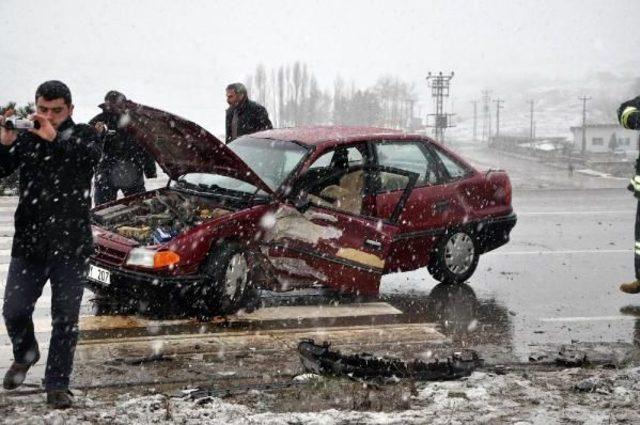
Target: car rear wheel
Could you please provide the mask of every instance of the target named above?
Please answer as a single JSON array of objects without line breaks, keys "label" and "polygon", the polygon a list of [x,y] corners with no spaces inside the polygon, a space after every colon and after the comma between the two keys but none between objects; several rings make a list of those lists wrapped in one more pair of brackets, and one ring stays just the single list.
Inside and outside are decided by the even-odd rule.
[{"label": "car rear wheel", "polygon": [[443,283],[462,283],[469,279],[474,272],[477,266],[479,258],[479,254],[478,243],[474,236],[464,229],[458,229],[450,231],[441,239],[433,253],[428,269],[431,275],[437,280]]},{"label": "car rear wheel", "polygon": [[249,303],[251,297],[255,295],[255,290],[253,282],[253,271],[254,265],[248,251],[239,244],[234,242],[227,242],[216,246],[210,254],[204,269],[204,273],[206,277],[202,293],[203,297],[199,301],[205,302],[203,308],[199,309],[202,314],[209,317],[219,315],[233,314]]}]

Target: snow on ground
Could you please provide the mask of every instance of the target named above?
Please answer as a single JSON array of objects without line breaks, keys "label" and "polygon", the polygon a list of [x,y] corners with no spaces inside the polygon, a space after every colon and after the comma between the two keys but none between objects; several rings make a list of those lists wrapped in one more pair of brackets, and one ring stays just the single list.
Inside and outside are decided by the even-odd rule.
[{"label": "snow on ground", "polygon": [[[583,423],[588,424],[615,423],[639,423],[638,405],[640,391],[640,368],[617,369],[569,369],[543,372],[521,371],[497,375],[493,373],[477,372],[462,380],[419,384],[402,395],[407,407],[389,405],[389,411],[363,411],[328,409],[320,411],[278,412],[277,408],[266,409],[260,402],[251,406],[239,404],[213,397],[207,397],[191,400],[159,394],[141,396],[126,394],[107,400],[85,395],[77,397],[77,408],[65,411],[48,411],[43,406],[41,395],[13,401],[8,397],[3,401],[0,393],[0,414],[6,424],[161,424],[165,423],[196,424],[404,424],[512,423],[525,424]],[[281,397],[256,392],[256,396],[277,399]],[[299,410],[314,410],[303,401]],[[302,388],[302,392],[315,390],[312,385]]]}]

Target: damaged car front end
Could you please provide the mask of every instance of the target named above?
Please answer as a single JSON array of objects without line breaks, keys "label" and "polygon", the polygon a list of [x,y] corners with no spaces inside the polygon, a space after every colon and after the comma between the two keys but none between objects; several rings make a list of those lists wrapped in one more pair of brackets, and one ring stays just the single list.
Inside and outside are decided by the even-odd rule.
[{"label": "damaged car front end", "polygon": [[[92,218],[95,252],[91,259],[87,285],[96,295],[99,306],[108,306],[125,311],[131,309],[185,315],[209,315],[235,311],[251,297],[255,283],[266,273],[259,273],[264,262],[259,244],[261,218],[276,208],[273,189],[254,173],[236,154],[195,124],[159,110],[128,102],[121,112],[127,119],[127,130],[154,156],[171,180],[167,187],[98,206],[92,210]],[[275,141],[268,145],[247,139],[234,146],[239,154],[256,163],[256,170],[271,169],[266,159],[286,158],[290,160],[275,176],[271,171],[272,185],[277,187],[308,151],[300,145]]]}]

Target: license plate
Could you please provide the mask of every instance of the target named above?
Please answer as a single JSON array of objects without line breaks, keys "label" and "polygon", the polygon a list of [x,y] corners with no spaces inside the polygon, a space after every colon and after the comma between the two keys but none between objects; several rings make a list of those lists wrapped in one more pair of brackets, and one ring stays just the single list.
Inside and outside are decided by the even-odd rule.
[{"label": "license plate", "polygon": [[96,266],[90,263],[88,277],[91,279],[102,283],[108,285],[110,284],[110,272],[107,270]]}]

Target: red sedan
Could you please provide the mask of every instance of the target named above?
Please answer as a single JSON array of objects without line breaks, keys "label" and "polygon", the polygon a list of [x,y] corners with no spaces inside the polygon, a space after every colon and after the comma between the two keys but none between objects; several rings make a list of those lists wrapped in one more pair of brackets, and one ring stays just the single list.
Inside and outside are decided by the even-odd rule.
[{"label": "red sedan", "polygon": [[196,124],[171,114],[129,101],[119,108],[128,132],[153,155],[171,180],[167,187],[98,206],[92,212],[95,246],[87,283],[100,299],[124,304],[176,309],[183,314],[207,316],[233,313],[247,304],[257,288],[279,291],[318,285],[342,293],[377,296],[381,275],[425,267],[440,282],[463,283],[474,273],[480,255],[506,243],[516,220],[511,204],[511,184],[505,171],[479,171],[451,151],[427,137],[381,128],[323,126],[269,130],[239,138],[226,145]]}]

